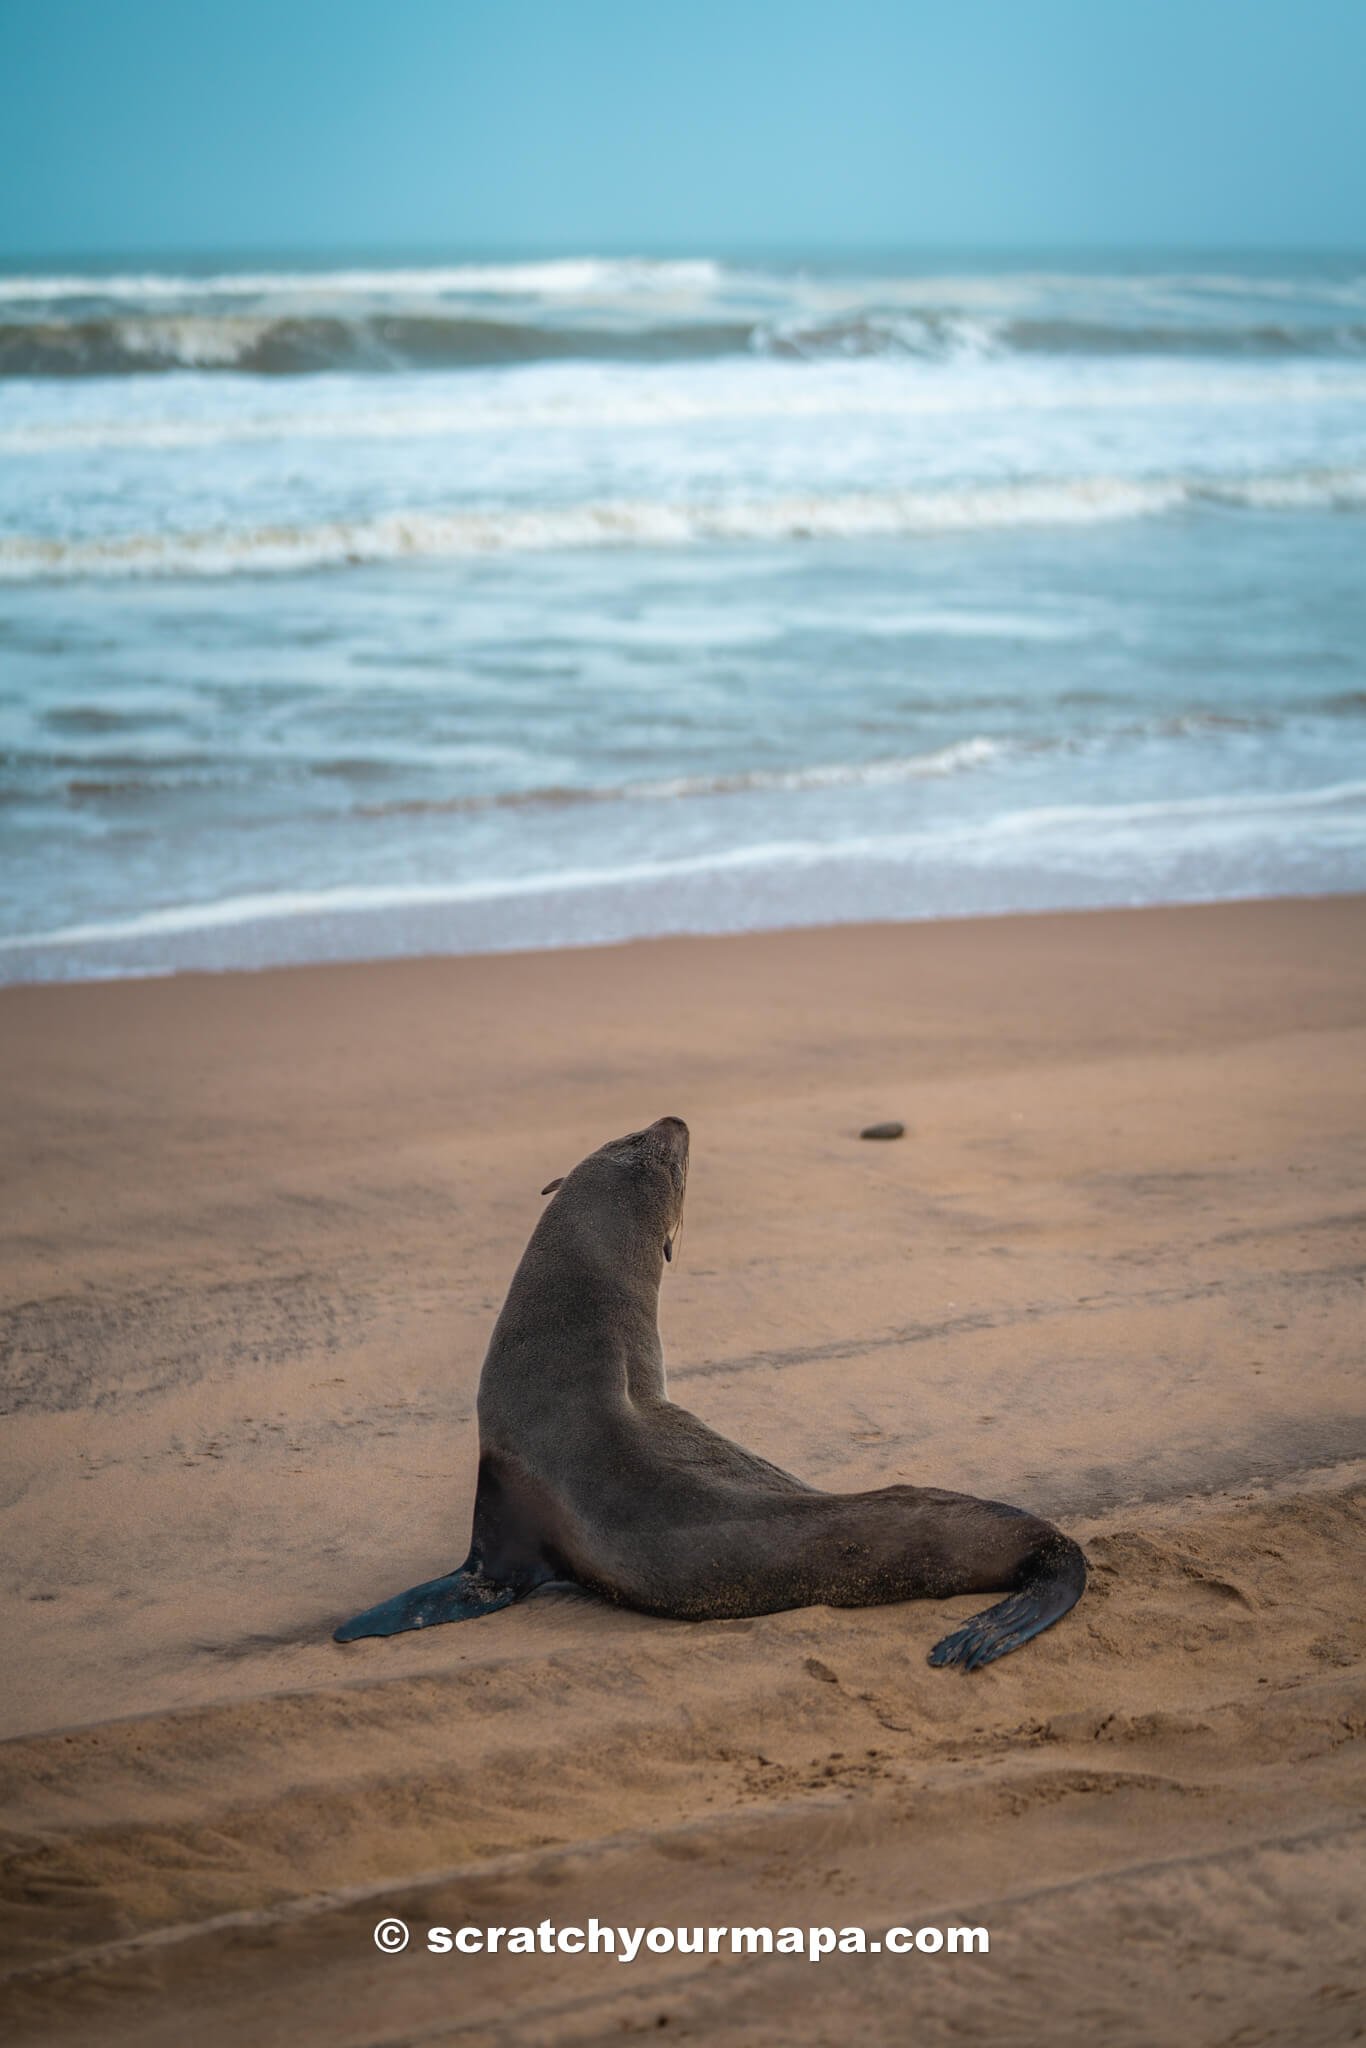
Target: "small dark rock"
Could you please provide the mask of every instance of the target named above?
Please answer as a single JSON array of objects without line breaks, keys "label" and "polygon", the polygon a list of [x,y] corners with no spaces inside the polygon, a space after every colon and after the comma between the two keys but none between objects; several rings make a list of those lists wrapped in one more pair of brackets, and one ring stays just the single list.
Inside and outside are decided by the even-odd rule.
[{"label": "small dark rock", "polygon": [[891,1140],[901,1138],[905,1133],[905,1127],[902,1122],[893,1120],[875,1123],[864,1128],[860,1133],[861,1139],[872,1140]]}]

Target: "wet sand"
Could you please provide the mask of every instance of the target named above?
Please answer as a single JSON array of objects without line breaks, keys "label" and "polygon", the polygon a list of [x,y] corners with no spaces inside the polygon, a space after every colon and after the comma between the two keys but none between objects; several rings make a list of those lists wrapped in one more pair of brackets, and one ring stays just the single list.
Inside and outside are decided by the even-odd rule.
[{"label": "wet sand", "polygon": [[[1366,898],[649,942],[610,949],[0,991],[5,1168],[3,1704],[3,2001],[14,2040],[78,2044],[590,2042],[648,2032],[711,2042],[1340,2043],[1366,2027],[1360,1908],[1366,1835],[1365,1404]],[[924,1653],[969,1600],[690,1626],[654,1621],[555,1589],[483,1622],[340,1649],[335,1621],[463,1556],[473,1481],[475,1383],[490,1324],[550,1179],[603,1139],[667,1111],[693,1127],[688,1215],[661,1309],[673,1394],[714,1425],[827,1488],[913,1481],[996,1495],[1056,1517],[1085,1542],[1096,1570],[1084,1604],[1049,1635],[977,1676],[930,1671]],[[460,1957],[423,1951],[427,1924],[586,1922],[987,1927],[989,1957]],[[370,1929],[392,1912],[419,1930],[405,1955],[378,1955]],[[892,1116],[908,1126],[898,1143],[860,1143],[860,1126]]]}]

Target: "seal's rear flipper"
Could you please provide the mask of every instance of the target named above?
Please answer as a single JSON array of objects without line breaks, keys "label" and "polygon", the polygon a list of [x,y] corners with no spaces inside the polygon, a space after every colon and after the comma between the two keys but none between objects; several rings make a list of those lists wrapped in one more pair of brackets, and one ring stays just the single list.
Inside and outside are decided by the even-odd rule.
[{"label": "seal's rear flipper", "polygon": [[1087,1570],[1084,1555],[1077,1544],[1053,1530],[1022,1566],[1017,1592],[967,1621],[963,1626],[941,1640],[928,1654],[931,1666],[959,1665],[973,1671],[1017,1648],[1055,1623],[1075,1605],[1085,1588]]},{"label": "seal's rear flipper", "polygon": [[333,1639],[341,1644],[365,1637],[388,1636],[410,1630],[481,1616],[507,1606],[531,1588],[527,1585],[493,1584],[481,1574],[463,1567],[454,1573],[420,1584],[355,1616],[336,1630]]}]

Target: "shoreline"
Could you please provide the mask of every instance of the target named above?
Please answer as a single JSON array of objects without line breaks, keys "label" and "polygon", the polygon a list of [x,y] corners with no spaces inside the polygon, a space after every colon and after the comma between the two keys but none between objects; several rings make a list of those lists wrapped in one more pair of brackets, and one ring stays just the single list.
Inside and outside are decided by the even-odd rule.
[{"label": "shoreline", "polygon": [[[849,910],[842,916],[823,901],[806,914],[794,914],[791,872],[781,870],[769,917],[753,921],[764,878],[746,856],[711,859],[610,889],[570,876],[529,885],[337,890],[280,900],[292,906],[248,912],[246,899],[139,914],[122,925],[0,936],[0,991],[322,967],[378,967],[403,962],[550,955],[689,941],[757,939],[877,926],[892,929],[1062,917],[1118,915],[1270,903],[1347,901],[1364,893],[1351,856],[1338,886],[1325,886],[1322,858],[1313,858],[1305,884],[1277,889],[1209,886],[1139,900],[1102,875],[1083,882],[1079,868],[1060,889],[1056,875],[1016,880],[1013,901],[1000,902],[1000,878],[991,877],[979,898],[912,912],[900,908],[907,884],[900,862],[854,874],[852,861],[835,850],[822,865],[847,881]],[[324,907],[332,894],[349,900],[337,911]],[[640,925],[650,914],[664,922]]]}]

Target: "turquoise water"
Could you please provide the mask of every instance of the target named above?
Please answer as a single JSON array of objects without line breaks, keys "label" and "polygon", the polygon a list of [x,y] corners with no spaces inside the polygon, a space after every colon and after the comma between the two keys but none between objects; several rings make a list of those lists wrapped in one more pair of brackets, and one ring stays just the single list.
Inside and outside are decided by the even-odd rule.
[{"label": "turquoise water", "polygon": [[1196,265],[755,267],[701,262],[0,277],[0,975],[7,979],[587,941],[644,933],[1352,888],[1366,884],[1366,265],[1242,258]]}]

